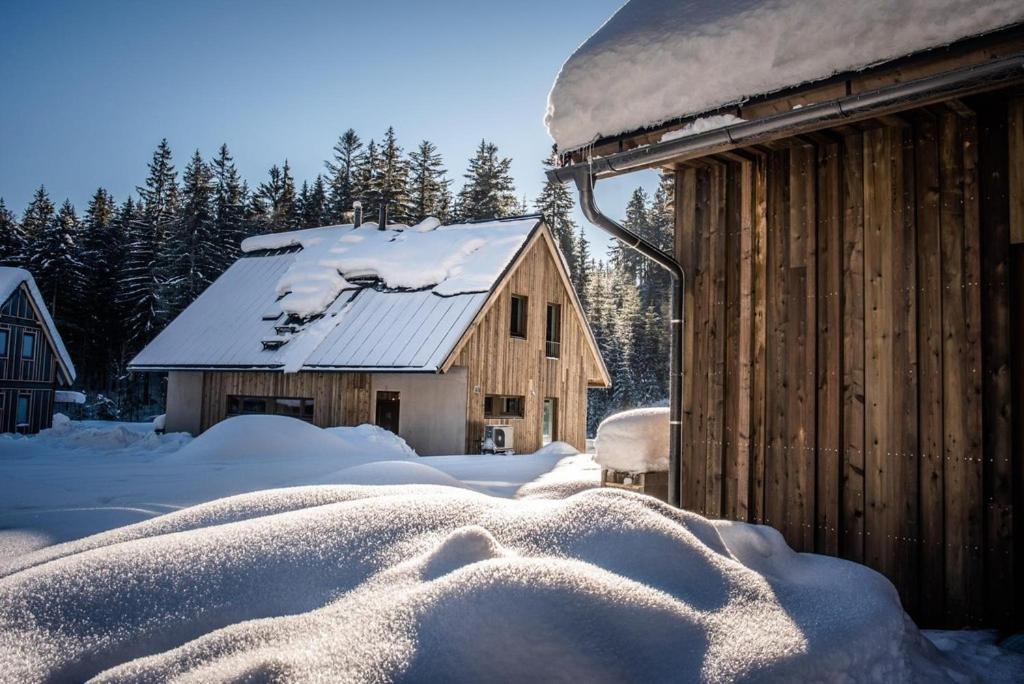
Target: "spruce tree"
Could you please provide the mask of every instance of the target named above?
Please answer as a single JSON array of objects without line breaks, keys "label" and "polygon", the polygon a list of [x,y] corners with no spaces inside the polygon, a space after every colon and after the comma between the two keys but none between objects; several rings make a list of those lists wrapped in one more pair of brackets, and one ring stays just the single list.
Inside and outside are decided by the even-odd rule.
[{"label": "spruce tree", "polygon": [[6,206],[4,200],[0,197],[0,265],[13,266],[22,265],[26,244],[24,231],[14,215]]},{"label": "spruce tree", "polygon": [[324,222],[330,224],[341,224],[346,222],[348,214],[352,209],[353,201],[359,198],[356,188],[355,173],[361,162],[363,145],[355,131],[350,128],[340,136],[333,149],[333,159],[324,162],[328,170],[327,185],[328,202]]},{"label": "spruce tree", "polygon": [[311,186],[303,182],[303,198],[301,202],[301,227],[308,228],[330,225],[328,210],[328,199],[326,187],[323,177],[319,173]]},{"label": "spruce tree", "polygon": [[118,306],[119,270],[122,257],[126,248],[125,223],[119,220],[118,210],[113,197],[104,188],[98,188],[90,200],[82,227],[81,254],[83,290],[84,294],[81,321],[84,334],[81,341],[78,368],[79,384],[89,390],[107,392],[111,390],[110,379],[115,369],[115,359],[123,337],[122,309]]},{"label": "spruce tree", "polygon": [[217,157],[212,162],[213,179],[215,186],[214,208],[215,234],[214,239],[218,246],[219,256],[217,271],[222,272],[236,260],[240,253],[240,243],[249,233],[246,216],[247,190],[242,182],[226,144],[220,147]]},{"label": "spruce tree", "polygon": [[31,201],[24,212],[21,224],[22,233],[27,246],[36,240],[39,235],[52,223],[55,217],[55,207],[50,199],[44,186],[40,186],[36,191]]},{"label": "spruce tree", "polygon": [[[620,241],[614,241],[612,249],[612,266],[626,277],[638,284],[645,275],[650,261]],[[632,194],[626,208],[626,214],[623,226],[632,232],[644,238],[649,238],[648,196],[642,187],[637,187]]]},{"label": "spruce tree", "polygon": [[590,274],[593,268],[593,264],[590,253],[589,242],[586,237],[583,227],[581,226],[574,241],[574,251],[576,256],[577,266],[576,270],[570,274],[573,285],[580,299],[583,310],[587,313],[589,304],[587,298],[589,290]]},{"label": "spruce tree", "polygon": [[294,180],[291,175],[289,164],[286,160],[281,168],[273,164],[268,173],[268,181],[261,184],[255,194],[258,201],[258,210],[261,214],[261,231],[269,233],[288,231],[298,227],[297,201]]},{"label": "spruce tree", "polygon": [[78,252],[80,226],[76,211],[67,199],[56,215],[36,230],[27,248],[26,263],[36,282],[49,310],[62,334],[73,338],[77,323],[79,296],[82,290],[82,270]]},{"label": "spruce tree", "polygon": [[544,216],[569,267],[570,273],[574,278],[580,267],[576,233],[578,228],[572,217],[572,212],[575,206],[574,200],[566,186],[559,182],[547,179],[535,203],[536,209]]},{"label": "spruce tree", "polygon": [[163,318],[169,320],[176,316],[202,292],[220,272],[220,245],[217,234],[215,198],[216,190],[212,171],[196,149],[185,170],[181,191],[181,207],[165,251],[166,275],[161,303],[164,307]]},{"label": "spruce tree", "polygon": [[459,194],[459,218],[463,220],[476,220],[502,217],[512,215],[517,211],[518,204],[510,172],[511,158],[499,158],[497,146],[482,139],[474,157],[470,160],[467,172],[464,176],[466,182]]},{"label": "spruce tree", "polygon": [[416,223],[430,216],[437,218],[446,224],[450,218],[451,202],[450,181],[447,177],[442,158],[434,144],[425,139],[410,155],[411,175],[409,186],[411,209],[411,221]]},{"label": "spruce tree", "polygon": [[158,146],[149,165],[149,174],[144,185],[137,188],[140,198],[141,210],[130,231],[131,241],[126,260],[125,276],[121,292],[122,302],[125,306],[129,339],[133,350],[141,349],[162,327],[165,322],[161,314],[167,309],[160,300],[163,290],[163,284],[167,277],[165,255],[166,241],[176,218],[179,203],[177,179],[169,146],[165,138]]},{"label": "spruce tree", "polygon": [[366,151],[360,158],[354,172],[353,199],[361,201],[363,210],[364,220],[371,221],[377,221],[379,198],[375,191],[376,179],[380,171],[380,157],[378,148],[375,141],[371,139],[367,146]]},{"label": "spruce tree", "polygon": [[403,150],[398,144],[393,127],[389,127],[386,132],[380,150],[379,169],[371,184],[372,191],[379,199],[387,203],[389,223],[410,223],[413,211],[410,200],[408,187],[409,179],[409,163],[403,156]]}]

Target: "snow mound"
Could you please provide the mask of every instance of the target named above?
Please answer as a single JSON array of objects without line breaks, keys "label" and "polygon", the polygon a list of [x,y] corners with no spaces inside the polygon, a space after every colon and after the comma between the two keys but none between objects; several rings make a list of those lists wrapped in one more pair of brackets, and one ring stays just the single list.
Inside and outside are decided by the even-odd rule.
[{"label": "snow mound", "polygon": [[354,427],[339,427],[325,428],[324,431],[348,441],[362,443],[388,453],[402,454],[409,457],[418,457],[416,451],[401,437],[384,428],[371,424],[364,424]]},{"label": "snow mound", "polygon": [[595,461],[606,468],[627,473],[667,471],[669,466],[669,408],[653,407],[630,410],[615,414],[605,419],[598,427],[595,443]]},{"label": "snow mound", "polygon": [[575,455],[579,453],[577,449],[568,443],[560,441],[554,441],[533,452],[537,455],[545,456],[550,455],[557,456],[561,455],[568,456]]},{"label": "snow mound", "polygon": [[545,120],[549,133],[562,151],[580,148],[599,138],[629,132],[680,117],[696,115],[790,86],[818,80],[1005,27],[1024,20],[1024,4],[1016,0],[859,0],[727,0],[719,3],[702,0],[631,0],[575,51],[562,67],[549,95]]},{"label": "snow mound", "polygon": [[191,436],[184,433],[175,433],[164,435],[158,435],[147,425],[145,430],[133,429],[123,424],[105,424],[101,421],[82,422],[70,420],[65,414],[57,413],[53,417],[52,427],[41,431],[35,435],[0,435],[0,439],[30,440],[48,448],[92,452],[96,451],[115,452],[137,451],[158,453],[175,451],[192,440]]},{"label": "snow mound", "polygon": [[422,463],[407,461],[381,461],[351,467],[330,473],[318,482],[324,484],[392,485],[418,484],[448,486],[461,488],[466,485],[453,477],[437,469]]},{"label": "snow mound", "polygon": [[516,491],[516,498],[523,499],[545,498],[550,499],[562,499],[585,490],[601,486],[601,469],[590,454],[575,454],[560,459],[551,470],[532,481],[525,484]]},{"label": "snow mound", "polygon": [[937,681],[962,672],[926,641],[904,614],[892,584],[871,569],[838,559],[792,552],[773,529],[739,524],[717,524],[627,491],[593,490],[559,501],[512,502],[445,487],[357,487],[335,486],[268,491],[220,500],[59,547],[61,554],[0,579],[0,670],[9,681],[49,680],[146,681],[188,680],[471,681],[510,679],[728,681],[743,679]]}]

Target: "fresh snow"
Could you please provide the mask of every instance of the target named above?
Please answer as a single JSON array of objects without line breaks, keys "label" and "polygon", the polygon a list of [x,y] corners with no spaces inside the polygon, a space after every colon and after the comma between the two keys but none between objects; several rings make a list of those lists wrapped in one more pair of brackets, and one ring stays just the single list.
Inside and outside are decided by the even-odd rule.
[{"label": "fresh snow", "polygon": [[660,142],[666,142],[717,129],[743,122],[743,119],[731,114],[721,114],[706,117],[702,117],[690,122],[678,129],[667,132],[661,136]]},{"label": "fresh snow", "polygon": [[84,404],[86,401],[86,397],[84,393],[76,391],[62,390],[56,390],[54,393],[54,403]]},{"label": "fresh snow", "polygon": [[[1020,681],[1024,658],[997,648],[990,633],[920,633],[903,612],[892,584],[871,569],[832,557],[794,553],[771,527],[713,521],[637,494],[596,487],[599,468],[590,457],[557,442],[530,456],[458,456],[419,458],[401,440],[375,426],[321,429],[284,417],[256,416],[226,420],[194,440],[182,435],[154,435],[151,425],[78,423],[62,419],[38,436],[0,438],[0,529],[22,531],[19,537],[0,539],[0,681],[209,681],[213,680],[434,681],[540,680],[733,681],[741,679],[879,681]],[[52,504],[73,518],[93,507],[139,506],[144,500],[151,509],[131,524],[54,545],[32,516]]]},{"label": "fresh snow", "polygon": [[630,473],[667,471],[669,466],[669,410],[666,406],[634,409],[614,414],[605,419],[598,427],[595,443],[595,461],[608,469]]},{"label": "fresh snow", "polygon": [[703,114],[759,95],[832,76],[1002,28],[1024,20],[1024,4],[1017,0],[868,0],[853,2],[846,0],[630,0],[564,63],[550,92],[545,120],[549,132],[562,152],[583,147],[599,138],[630,132],[681,117]]}]

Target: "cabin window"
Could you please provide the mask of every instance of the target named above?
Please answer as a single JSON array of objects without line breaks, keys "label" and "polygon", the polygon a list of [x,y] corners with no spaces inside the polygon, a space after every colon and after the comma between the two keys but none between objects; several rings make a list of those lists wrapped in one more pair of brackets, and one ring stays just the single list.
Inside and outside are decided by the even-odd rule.
[{"label": "cabin window", "polygon": [[524,417],[525,398],[521,396],[510,396],[486,395],[484,402],[484,410],[485,418],[520,418]]},{"label": "cabin window", "polygon": [[0,358],[4,358],[8,356],[8,352],[9,334],[6,329],[0,329]]},{"label": "cabin window", "polygon": [[16,423],[18,427],[27,426],[29,423],[30,401],[30,395],[26,394],[19,394],[17,398]]},{"label": "cabin window", "polygon": [[558,431],[557,398],[545,398],[543,403],[542,426],[542,444],[546,445],[558,439]]},{"label": "cabin window", "polygon": [[313,421],[315,401],[311,398],[281,397],[264,397],[229,395],[227,400],[226,416],[231,417],[241,415],[280,415],[292,417],[309,422]]},{"label": "cabin window", "polygon": [[34,332],[24,332],[22,338],[22,345],[21,356],[25,359],[30,359],[34,358],[36,336]]},{"label": "cabin window", "polygon": [[545,342],[546,354],[547,358],[558,358],[560,354],[561,322],[560,305],[549,303],[547,306],[546,329],[546,338]]},{"label": "cabin window", "polygon": [[511,304],[510,333],[512,337],[521,338],[525,339],[527,335],[527,306],[528,302],[527,297],[519,295],[511,295]]}]

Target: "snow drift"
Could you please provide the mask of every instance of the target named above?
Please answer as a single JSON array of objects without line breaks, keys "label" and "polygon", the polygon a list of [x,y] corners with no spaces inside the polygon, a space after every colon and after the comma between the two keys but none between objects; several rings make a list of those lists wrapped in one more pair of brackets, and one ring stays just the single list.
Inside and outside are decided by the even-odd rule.
[{"label": "snow drift", "polygon": [[607,469],[631,473],[667,471],[669,466],[669,408],[662,407],[636,409],[618,413],[608,417],[598,427],[595,443],[595,460]]},{"label": "snow drift", "polygon": [[44,560],[28,556],[20,569],[0,579],[0,678],[10,681],[52,680],[145,681],[229,679],[467,681],[510,679],[727,681],[753,678],[942,680],[956,668],[927,643],[905,615],[892,585],[875,571],[838,559],[793,553],[772,528],[713,522],[632,493],[594,489],[563,500],[507,501],[448,487],[320,486],[261,492],[216,501],[49,550]]},{"label": "snow drift", "polygon": [[1024,4],[1016,0],[863,0],[856,2],[840,0],[631,0],[575,51],[561,69],[550,93],[545,121],[550,134],[562,151],[583,147],[598,138],[629,132],[680,117],[697,115],[762,94],[824,78],[998,29],[1024,20]]}]

